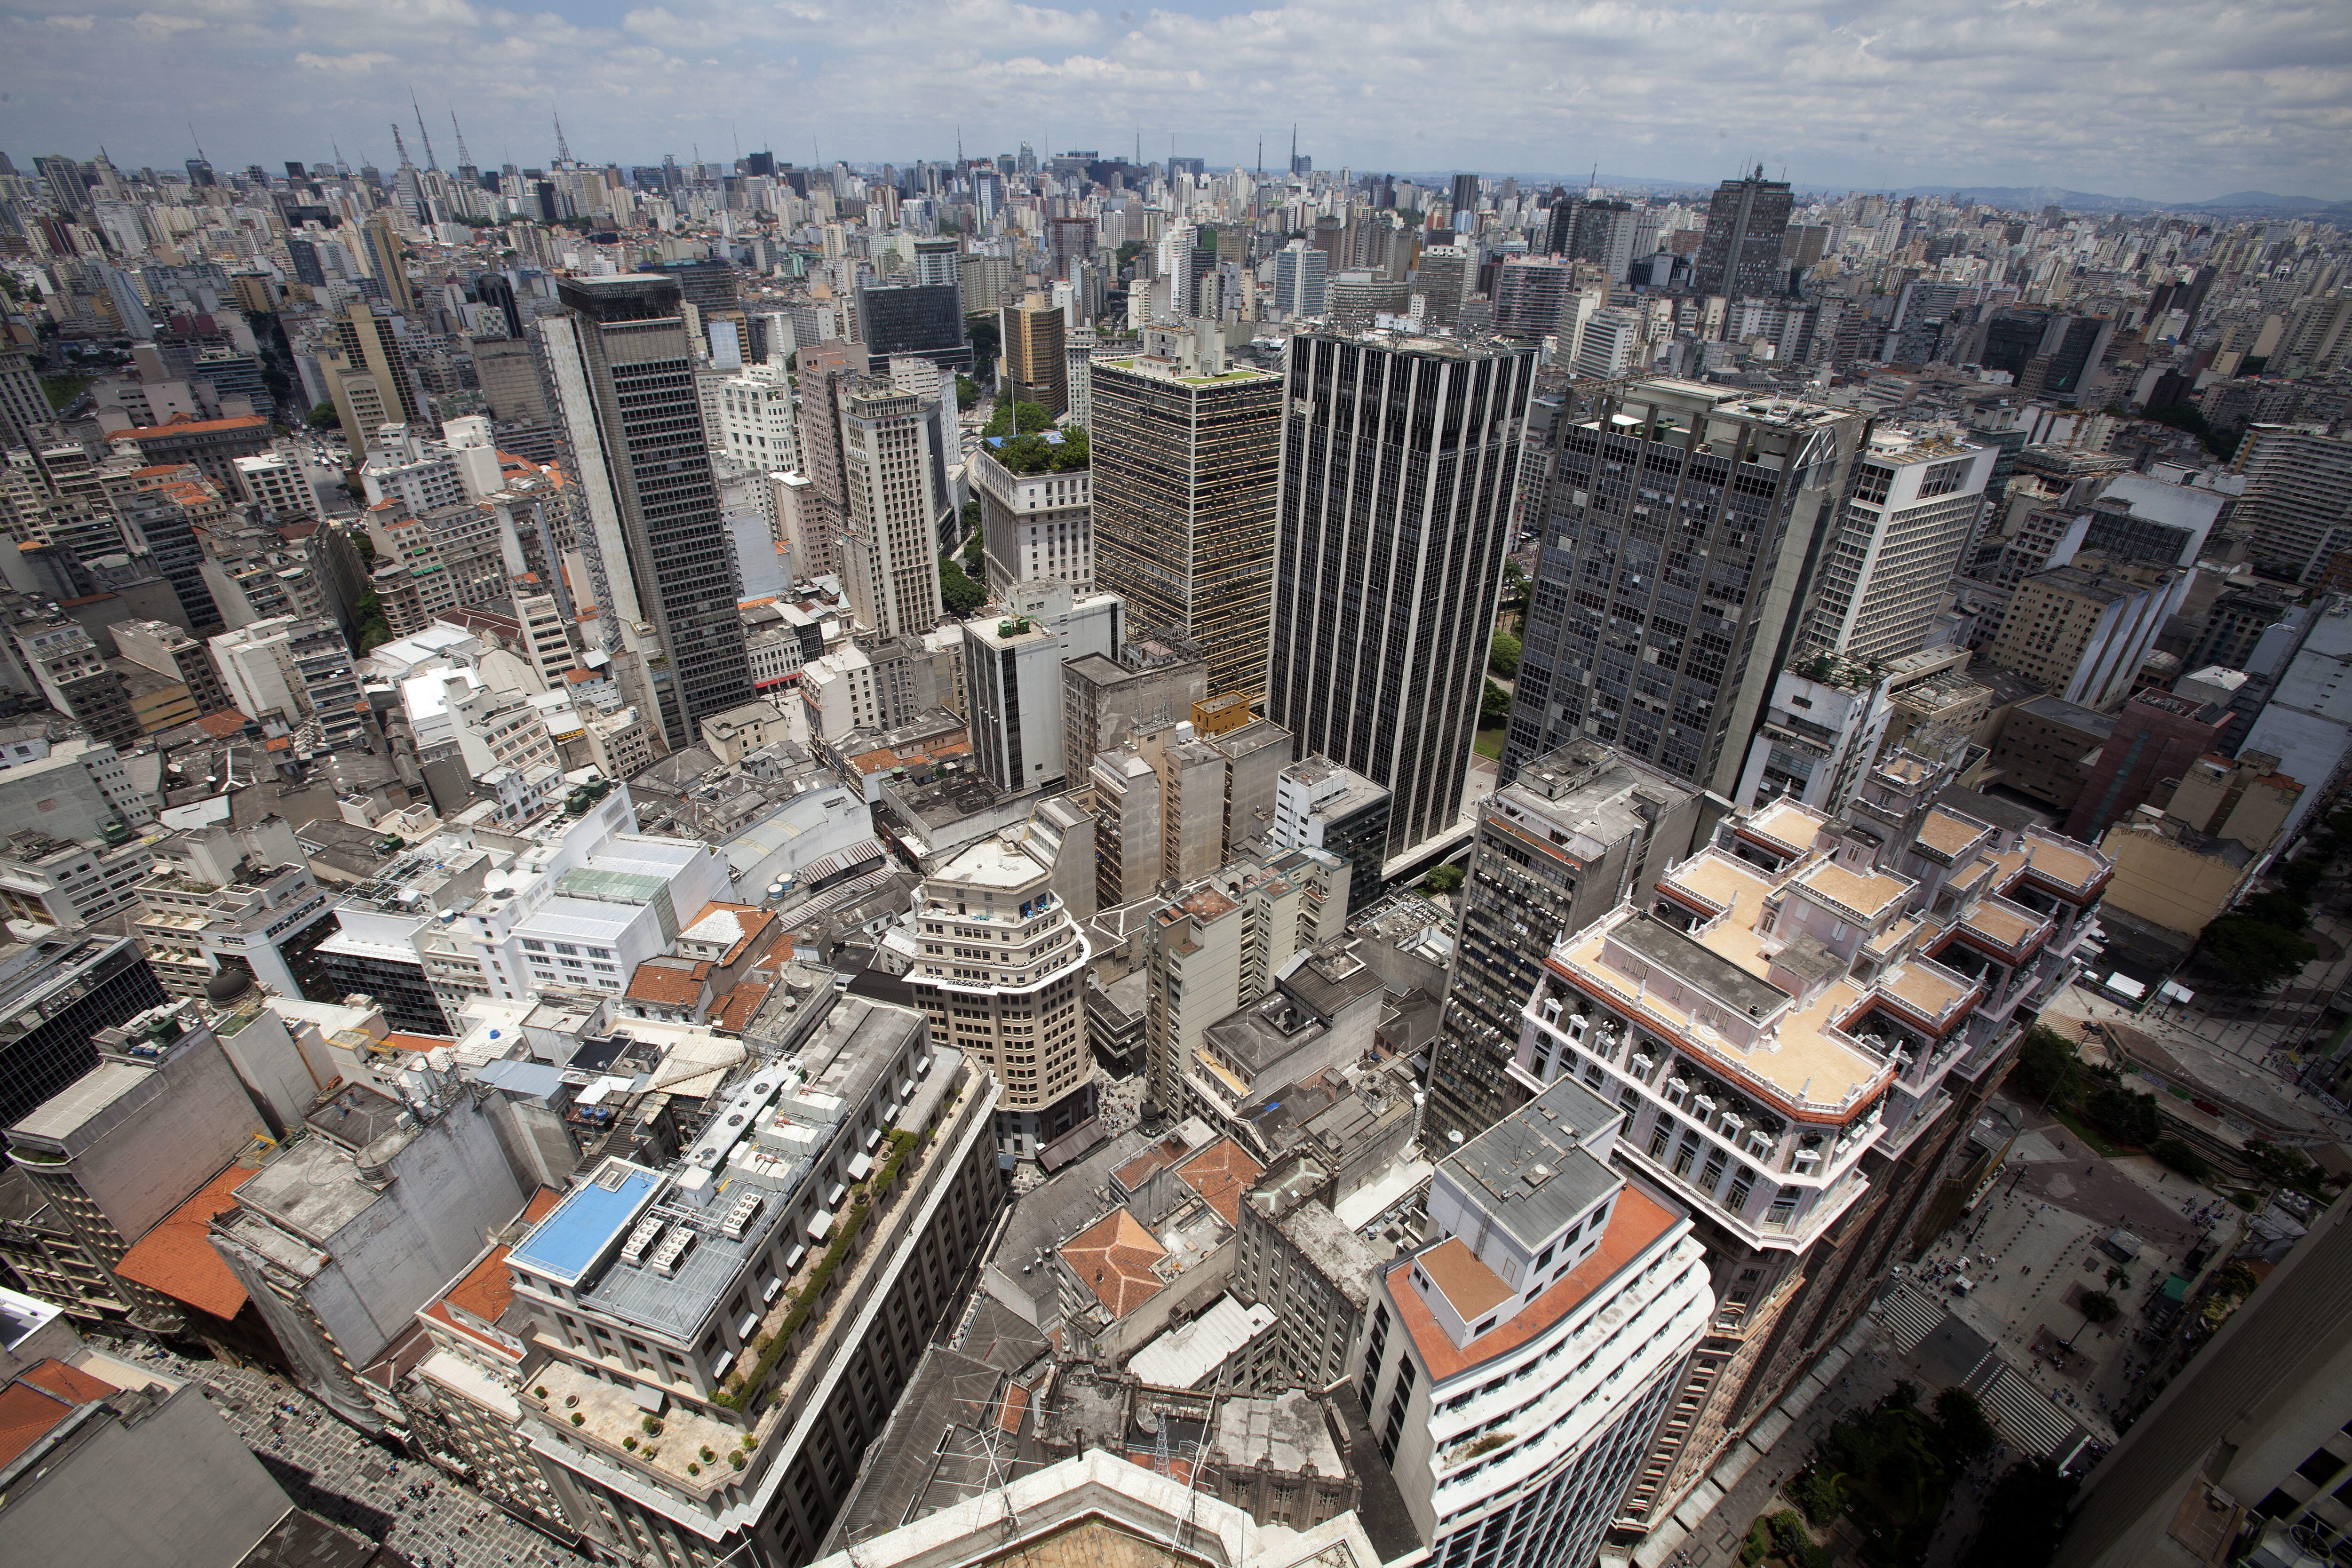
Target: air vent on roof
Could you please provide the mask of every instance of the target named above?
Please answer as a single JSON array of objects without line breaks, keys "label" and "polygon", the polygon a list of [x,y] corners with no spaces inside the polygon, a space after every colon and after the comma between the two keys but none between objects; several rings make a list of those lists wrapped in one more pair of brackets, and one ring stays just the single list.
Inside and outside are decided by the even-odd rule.
[{"label": "air vent on roof", "polygon": [[627,1171],[624,1166],[613,1165],[601,1172],[596,1179],[596,1185],[605,1191],[618,1191],[626,1182]]},{"label": "air vent on roof", "polygon": [[621,1256],[622,1262],[632,1267],[642,1266],[648,1252],[666,1227],[665,1222],[658,1217],[649,1216],[638,1223],[624,1246]]},{"label": "air vent on roof", "polygon": [[1547,1164],[1538,1163],[1530,1166],[1523,1175],[1523,1180],[1531,1189],[1539,1187],[1556,1173]]},{"label": "air vent on roof", "polygon": [[745,1186],[734,1201],[721,1226],[722,1234],[729,1239],[740,1239],[762,1205],[764,1199],[764,1193],[757,1187]]},{"label": "air vent on roof", "polygon": [[672,1228],[652,1258],[652,1268],[663,1278],[674,1278],[680,1263],[697,1239],[695,1233],[681,1226]]}]

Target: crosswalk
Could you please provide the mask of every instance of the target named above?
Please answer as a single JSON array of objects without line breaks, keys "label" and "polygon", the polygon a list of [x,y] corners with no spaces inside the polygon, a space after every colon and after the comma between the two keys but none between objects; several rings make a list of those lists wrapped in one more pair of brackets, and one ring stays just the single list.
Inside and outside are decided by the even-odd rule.
[{"label": "crosswalk", "polygon": [[1909,1284],[1895,1285],[1882,1300],[1882,1321],[1887,1336],[1901,1354],[1909,1355],[1938,1328],[1947,1315],[1943,1306],[1923,1297]]},{"label": "crosswalk", "polygon": [[2081,1426],[2021,1374],[1993,1355],[1981,1363],[1966,1385],[1978,1398],[1989,1417],[2013,1446],[2064,1462],[2087,1436]]}]

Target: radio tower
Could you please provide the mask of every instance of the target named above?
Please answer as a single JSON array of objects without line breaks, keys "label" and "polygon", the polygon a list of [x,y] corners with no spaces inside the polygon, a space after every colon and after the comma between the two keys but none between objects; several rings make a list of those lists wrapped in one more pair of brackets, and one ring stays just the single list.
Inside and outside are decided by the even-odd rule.
[{"label": "radio tower", "polygon": [[459,164],[461,168],[471,166],[471,161],[463,140],[462,130],[452,109],[453,130],[456,133]]},{"label": "radio tower", "polygon": [[557,142],[558,163],[569,164],[572,160],[561,123],[560,112],[554,112],[553,121]]},{"label": "radio tower", "polygon": [[412,88],[412,106],[418,121],[421,139],[427,155],[427,170],[437,170],[437,163],[429,140],[429,133],[423,120],[421,110]]},{"label": "radio tower", "polygon": [[394,122],[390,126],[394,142],[399,167],[413,167],[410,158],[406,153],[399,126]]}]

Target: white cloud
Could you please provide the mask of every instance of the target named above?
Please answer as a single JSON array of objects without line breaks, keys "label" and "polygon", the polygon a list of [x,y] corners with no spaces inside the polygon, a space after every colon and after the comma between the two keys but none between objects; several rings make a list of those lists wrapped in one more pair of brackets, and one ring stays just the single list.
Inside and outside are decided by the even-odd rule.
[{"label": "white cloud", "polygon": [[[1914,0],[1438,0],[1409,7],[1367,0],[1295,0],[1257,8],[1121,10],[1003,0],[646,0],[532,13],[467,0],[139,0],[140,10],[48,15],[11,33],[18,89],[0,110],[0,145],[87,150],[103,137],[120,158],[175,163],[192,117],[217,158],[269,163],[406,117],[411,82],[436,121],[454,104],[483,161],[534,163],[549,155],[548,113],[560,106],[575,152],[626,163],[741,143],[896,162],[949,154],[960,124],[967,151],[1076,146],[1197,153],[1220,163],[1252,161],[1259,138],[1286,153],[1291,122],[1321,163],[1370,169],[1612,174],[1707,181],[1758,160],[1806,183],[1868,185],[2038,184],[2182,200],[2249,186],[2325,196],[2352,195],[2352,6],[2297,0],[2257,8],[2238,0],[2016,0],[1991,9]],[[336,95],[311,94],[303,81],[334,80]]]}]

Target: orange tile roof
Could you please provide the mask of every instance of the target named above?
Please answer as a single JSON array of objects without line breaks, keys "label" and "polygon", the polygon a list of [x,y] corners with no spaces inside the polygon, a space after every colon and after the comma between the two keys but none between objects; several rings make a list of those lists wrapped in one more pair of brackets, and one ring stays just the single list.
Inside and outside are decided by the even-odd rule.
[{"label": "orange tile roof", "polygon": [[1398,1272],[1412,1267],[1413,1258],[1402,1258],[1387,1267],[1388,1295],[1430,1371],[1433,1384],[1459,1374],[1517,1347],[1559,1321],[1604,1282],[1649,1249],[1676,1221],[1678,1216],[1633,1187],[1621,1191],[1600,1247],[1508,1321],[1471,1342],[1469,1349],[1457,1348],[1414,1290],[1400,1287]]},{"label": "orange tile roof", "polygon": [[711,1023],[715,1030],[739,1035],[744,1031],[772,990],[771,985],[747,981],[739,984],[730,991]]},{"label": "orange tile roof", "polygon": [[1028,1403],[1028,1390],[1020,1384],[1013,1384],[1006,1387],[1001,1403],[997,1424],[1000,1429],[1008,1433],[1017,1432]]},{"label": "orange tile roof", "polygon": [[1155,1238],[1126,1208],[1116,1209],[1059,1248],[1063,1262],[1117,1319],[1124,1317],[1163,1288],[1153,1268],[1169,1255]]},{"label": "orange tile roof", "polygon": [[1207,1146],[1178,1169],[1179,1177],[1197,1191],[1228,1224],[1237,1226],[1241,1194],[1254,1184],[1264,1173],[1264,1168],[1230,1138],[1223,1138]]},{"label": "orange tile roof", "polygon": [[693,1005],[698,1002],[711,965],[706,961],[698,962],[689,970],[648,961],[635,968],[625,994],[627,999],[677,1005]]},{"label": "orange tile roof", "polygon": [[499,1245],[445,1293],[444,1300],[450,1304],[470,1313],[484,1322],[495,1325],[513,1300],[511,1278],[504,1264],[510,1248]]},{"label": "orange tile roof", "polygon": [[422,1053],[454,1045],[454,1037],[395,1032],[388,1032],[382,1043],[390,1048]]},{"label": "orange tile roof", "polygon": [[53,1358],[32,1366],[0,1391],[0,1466],[5,1466],[36,1444],[82,1405],[111,1395],[117,1390]]},{"label": "orange tile roof", "polygon": [[233,709],[225,709],[202,717],[195,721],[198,727],[209,735],[223,739],[237,734],[252,721],[240,711]]},{"label": "orange tile roof", "polygon": [[535,1225],[553,1210],[564,1194],[556,1189],[541,1186],[534,1194],[526,1207],[523,1217],[526,1225]]},{"label": "orange tile roof", "polygon": [[174,436],[240,429],[267,428],[268,421],[258,416],[241,416],[212,420],[197,420],[184,414],[176,416],[164,426],[136,427],[118,432],[110,439],[131,439],[136,441],[158,436]]},{"label": "orange tile roof", "polygon": [[1152,1173],[1181,1157],[1185,1151],[1185,1144],[1181,1139],[1172,1133],[1121,1167],[1114,1174],[1115,1180],[1129,1193],[1135,1192]]},{"label": "orange tile roof", "polygon": [[121,1276],[223,1320],[234,1319],[247,1299],[247,1292],[209,1241],[209,1226],[215,1217],[236,1209],[235,1191],[257,1172],[249,1168],[232,1164],[132,1245],[114,1270]]},{"label": "orange tile roof", "polygon": [[577,668],[563,672],[563,679],[569,683],[579,683],[599,679],[597,672]]}]

